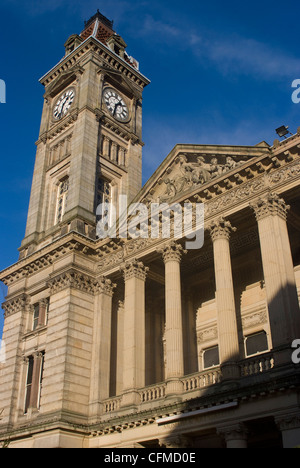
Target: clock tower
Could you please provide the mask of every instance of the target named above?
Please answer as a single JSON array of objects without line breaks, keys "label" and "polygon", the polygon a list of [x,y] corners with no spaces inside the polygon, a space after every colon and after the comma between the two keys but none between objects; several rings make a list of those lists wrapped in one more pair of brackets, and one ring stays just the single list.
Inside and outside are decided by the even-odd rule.
[{"label": "clock tower", "polygon": [[126,195],[129,203],[142,187],[142,91],[149,81],[139,70],[139,63],[126,52],[126,43],[113,29],[113,23],[98,11],[86,24],[80,35],[74,34],[65,42],[65,57],[40,80],[45,88],[44,103],[34,171],[26,231],[20,250],[20,257],[23,258],[49,244],[58,237],[72,231],[80,233],[92,239],[96,238],[96,220],[97,206],[109,201],[117,204],[120,195]]}]

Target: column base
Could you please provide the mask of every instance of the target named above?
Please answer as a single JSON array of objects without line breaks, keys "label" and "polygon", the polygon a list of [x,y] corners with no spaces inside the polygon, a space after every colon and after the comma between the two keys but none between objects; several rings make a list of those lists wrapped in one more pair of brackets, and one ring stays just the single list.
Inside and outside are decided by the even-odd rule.
[{"label": "column base", "polygon": [[129,391],[123,394],[122,398],[121,407],[130,407],[134,406],[136,407],[140,405],[141,401],[140,396],[138,392],[134,390],[130,391]]},{"label": "column base", "polygon": [[221,366],[222,382],[231,381],[238,381],[241,375],[240,368],[237,363],[233,362],[226,362],[228,363],[221,364]]},{"label": "column base", "polygon": [[272,353],[273,351],[274,361],[274,367],[277,367],[287,365],[287,364],[292,365],[292,355],[293,351],[291,347],[291,343],[290,345],[284,345],[279,347],[273,348]]},{"label": "column base", "polygon": [[175,379],[169,379],[166,384],[166,396],[179,395],[183,394],[184,390],[184,387],[182,381],[177,378],[173,378]]}]

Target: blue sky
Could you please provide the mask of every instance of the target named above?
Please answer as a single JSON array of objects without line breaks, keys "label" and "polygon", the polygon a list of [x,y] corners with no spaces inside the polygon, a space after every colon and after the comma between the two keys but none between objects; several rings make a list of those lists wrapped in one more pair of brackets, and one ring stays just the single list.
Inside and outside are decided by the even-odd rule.
[{"label": "blue sky", "polygon": [[[88,19],[98,10],[114,22],[114,28],[128,44],[127,52],[139,61],[141,72],[152,81],[144,93],[143,124],[143,139],[146,145],[143,154],[144,183],[177,143],[252,145],[264,140],[271,144],[276,137],[275,129],[285,123],[294,134],[300,125],[300,104],[294,104],[291,99],[293,81],[300,78],[299,23],[300,6],[298,1],[277,2],[266,0],[248,2],[216,0],[207,1],[157,0],[146,1],[128,0],[50,0],[38,1],[0,0],[0,78],[6,82],[7,104],[0,104],[0,193],[2,202],[0,212],[0,270],[17,261],[19,246],[24,235],[35,153],[35,142],[38,138],[44,88],[37,81],[64,56],[63,44],[71,34],[82,32],[84,20]],[[0,285],[0,302],[4,301],[5,287]],[[2,325],[2,313],[0,313],[0,337]]]}]

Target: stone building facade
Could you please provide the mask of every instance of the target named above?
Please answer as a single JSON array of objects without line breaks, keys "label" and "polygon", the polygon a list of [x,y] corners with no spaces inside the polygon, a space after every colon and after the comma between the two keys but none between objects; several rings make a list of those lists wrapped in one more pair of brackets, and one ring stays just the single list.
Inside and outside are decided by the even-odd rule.
[{"label": "stone building facade", "polygon": [[[1,272],[0,278],[9,288],[4,305],[5,321],[3,338],[6,349],[6,360],[0,369],[0,442],[13,447],[139,448],[270,447],[292,447],[300,445],[299,364],[292,361],[292,343],[300,337],[299,295],[300,291],[300,132],[271,146],[264,142],[251,146],[177,145],[142,188],[142,94],[149,81],[139,70],[139,63],[127,54],[125,41],[114,32],[112,23],[98,12],[86,23],[83,33],[68,38],[65,57],[40,80],[45,87],[44,105],[25,237],[20,248],[20,261]],[[171,206],[204,207],[203,247],[186,249],[187,235],[175,236],[175,212],[170,223],[170,238],[145,236],[154,221],[144,217],[136,238],[122,236],[98,238],[96,223],[105,217],[105,203],[116,203],[119,231],[134,215],[125,215],[118,202],[122,196],[130,203],[140,203],[149,209],[155,203],[167,203]],[[164,227],[164,216],[162,212],[155,221],[160,233]]]}]

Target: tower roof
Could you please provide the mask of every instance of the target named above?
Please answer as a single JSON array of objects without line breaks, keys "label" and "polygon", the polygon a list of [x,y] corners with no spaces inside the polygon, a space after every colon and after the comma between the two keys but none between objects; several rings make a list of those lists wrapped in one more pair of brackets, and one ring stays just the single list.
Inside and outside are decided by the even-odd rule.
[{"label": "tower roof", "polygon": [[110,20],[103,15],[97,9],[97,13],[85,22],[85,26],[84,30],[80,33],[80,37],[83,41],[89,38],[89,37],[93,37],[98,40],[103,44],[108,47],[114,52],[121,56],[125,61],[138,70],[139,68],[139,64],[137,60],[130,56],[125,52],[127,45],[123,40],[113,29],[113,21]]},{"label": "tower roof", "polygon": [[115,34],[115,32],[113,29],[113,21],[109,20],[104,16],[97,9],[97,13],[93,16],[85,23],[85,29],[81,32],[80,37],[84,40],[91,36],[95,37],[95,38],[106,45],[108,40],[111,36]]}]

